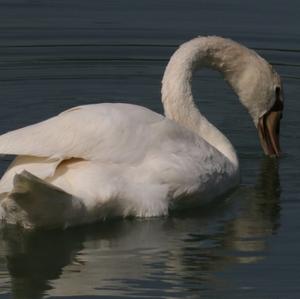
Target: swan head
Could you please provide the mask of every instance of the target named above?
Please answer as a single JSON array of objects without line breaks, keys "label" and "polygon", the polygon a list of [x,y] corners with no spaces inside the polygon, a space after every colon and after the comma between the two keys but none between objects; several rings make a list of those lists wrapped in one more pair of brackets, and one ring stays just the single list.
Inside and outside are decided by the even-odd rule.
[{"label": "swan head", "polygon": [[272,157],[280,157],[280,144],[279,139],[280,127],[280,123],[282,116],[284,104],[283,95],[283,90],[281,78],[270,64],[256,53],[254,51],[246,49],[250,52],[243,61],[242,71],[237,72],[236,82],[232,84],[238,95],[242,104],[246,107],[257,129],[261,145],[265,154]]}]

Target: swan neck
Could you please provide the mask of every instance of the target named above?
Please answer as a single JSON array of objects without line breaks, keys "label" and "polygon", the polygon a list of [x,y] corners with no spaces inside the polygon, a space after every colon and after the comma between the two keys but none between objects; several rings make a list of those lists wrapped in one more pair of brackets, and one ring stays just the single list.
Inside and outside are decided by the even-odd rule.
[{"label": "swan neck", "polygon": [[234,164],[238,167],[238,159],[235,151],[229,140],[213,125],[202,115],[197,107],[196,107],[192,93],[192,80],[194,72],[202,67],[206,67],[214,69],[222,73],[235,92],[237,93],[236,86],[234,86],[234,79],[235,73],[230,71],[234,68],[230,65],[233,64],[235,59],[230,53],[230,48],[234,42],[215,37],[211,37],[203,38],[199,37],[182,45],[173,55],[170,60],[163,77],[162,86],[162,99],[166,116],[193,131],[204,139],[218,150]]}]

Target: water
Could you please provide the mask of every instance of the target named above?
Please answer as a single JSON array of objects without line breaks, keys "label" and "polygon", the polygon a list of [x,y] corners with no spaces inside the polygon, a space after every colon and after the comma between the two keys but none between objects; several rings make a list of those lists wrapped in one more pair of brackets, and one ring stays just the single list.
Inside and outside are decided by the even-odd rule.
[{"label": "water", "polygon": [[[254,128],[249,118],[218,74],[210,71],[200,72],[194,82],[194,92],[200,108],[231,139],[239,154],[242,179],[240,187],[232,194],[213,207],[171,215],[170,217],[144,220],[129,219],[112,221],[64,231],[26,233],[12,227],[3,228],[0,232],[0,298],[253,298],[299,298],[300,294],[300,241],[299,229],[300,197],[299,174],[300,165],[299,154],[300,142],[298,129],[300,125],[299,84],[300,35],[299,0],[280,1],[274,0],[242,2],[237,0],[143,1],[91,0],[87,1],[69,0],[0,0],[0,133],[39,121],[75,105],[107,101],[136,103],[162,113],[160,99],[160,80],[169,57],[179,44],[197,35],[215,34],[230,37],[255,49],[272,63],[283,78],[286,103],[282,125],[281,140],[284,156],[278,162],[263,157]],[[0,167],[3,172],[12,158],[1,158]]]}]

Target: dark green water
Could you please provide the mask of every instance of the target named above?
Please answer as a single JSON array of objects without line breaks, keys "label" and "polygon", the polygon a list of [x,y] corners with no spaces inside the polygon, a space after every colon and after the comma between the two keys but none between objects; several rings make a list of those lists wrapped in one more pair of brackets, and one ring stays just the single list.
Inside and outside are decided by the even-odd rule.
[{"label": "dark green water", "polygon": [[[202,110],[231,139],[239,154],[242,180],[239,188],[219,204],[212,207],[150,220],[117,220],[64,231],[25,233],[12,227],[0,229],[0,298],[182,298],[300,298],[300,179],[299,138],[300,116],[300,4],[298,0],[277,1],[197,0],[180,1],[110,0],[67,0],[0,0],[0,133],[39,121],[74,105],[99,102],[128,102],[143,105],[161,113],[160,82],[167,60],[178,45],[194,36],[212,34],[230,37],[255,49],[272,63],[283,78],[286,103],[280,139],[285,156],[277,162],[263,157],[258,141],[256,132],[248,116],[217,73],[206,71],[198,74],[194,82],[194,92]],[[1,172],[7,167],[10,157],[0,159]]]}]

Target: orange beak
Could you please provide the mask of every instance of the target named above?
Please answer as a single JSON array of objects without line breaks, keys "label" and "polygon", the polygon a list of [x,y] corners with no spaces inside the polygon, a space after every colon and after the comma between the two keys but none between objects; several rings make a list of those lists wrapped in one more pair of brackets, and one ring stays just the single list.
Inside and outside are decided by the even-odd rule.
[{"label": "orange beak", "polygon": [[265,154],[272,157],[279,157],[281,152],[280,149],[279,135],[280,131],[280,121],[282,117],[283,103],[279,100],[277,100],[271,110],[265,114],[259,119],[258,126],[258,132],[261,144]]}]

